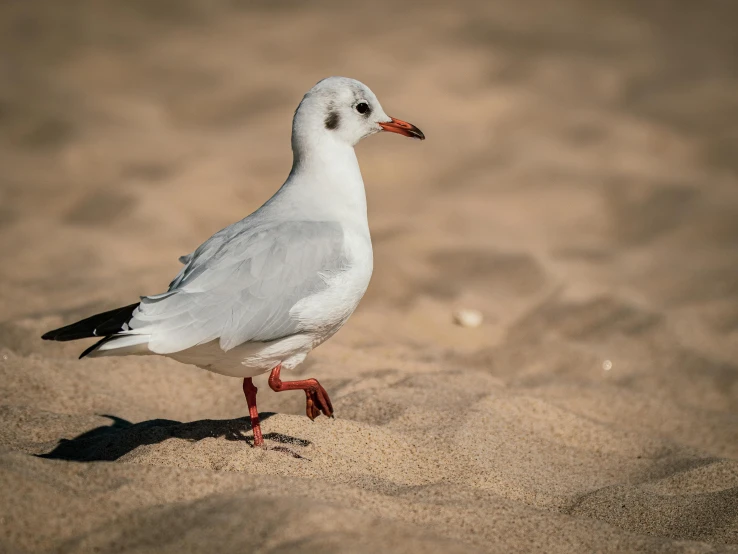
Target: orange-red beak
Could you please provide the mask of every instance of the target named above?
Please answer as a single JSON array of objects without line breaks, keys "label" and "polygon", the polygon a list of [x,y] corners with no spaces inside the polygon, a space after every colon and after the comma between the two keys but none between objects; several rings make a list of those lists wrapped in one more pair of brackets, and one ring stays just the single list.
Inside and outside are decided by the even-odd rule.
[{"label": "orange-red beak", "polygon": [[422,140],[426,139],[423,132],[415,126],[407,122],[391,117],[391,122],[383,123],[379,123],[383,130],[385,131],[397,133],[407,137],[416,138]]}]

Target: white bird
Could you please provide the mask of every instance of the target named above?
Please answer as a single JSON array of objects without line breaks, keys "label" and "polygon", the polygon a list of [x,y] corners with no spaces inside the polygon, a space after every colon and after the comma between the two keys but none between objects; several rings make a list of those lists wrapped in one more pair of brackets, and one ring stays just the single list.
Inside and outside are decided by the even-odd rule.
[{"label": "white bird", "polygon": [[333,409],[326,390],[314,379],[286,382],[280,380],[280,369],[292,369],[302,362],[310,351],[336,333],[353,313],[366,290],[374,267],[364,186],[354,148],[359,141],[382,130],[420,139],[426,138],[415,125],[387,116],[372,91],[358,80],[332,76],[317,83],[301,100],[293,118],[292,135],[293,165],[286,182],[264,205],[247,217],[219,231],[190,254],[179,259],[185,265],[163,294],[141,297],[141,302],[90,317],[43,335],[42,339],[62,341],[101,336],[101,340],[83,352],[80,358],[114,355],[161,355],[223,375],[243,378],[243,389],[248,403],[255,447],[263,444],[252,377],[272,370],[268,383],[274,391],[304,389],[307,399],[306,413],[312,420],[321,413],[332,417]]}]

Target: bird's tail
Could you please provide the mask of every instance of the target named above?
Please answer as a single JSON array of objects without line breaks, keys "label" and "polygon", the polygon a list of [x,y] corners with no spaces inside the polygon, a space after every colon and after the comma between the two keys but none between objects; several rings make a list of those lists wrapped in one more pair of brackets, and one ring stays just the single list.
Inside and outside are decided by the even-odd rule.
[{"label": "bird's tail", "polygon": [[96,343],[81,354],[81,358],[91,353],[116,338],[117,334],[128,330],[128,323],[131,319],[134,311],[140,303],[136,303],[124,307],[94,315],[72,324],[47,332],[41,338],[45,340],[68,341],[94,337],[98,337],[102,339]]}]

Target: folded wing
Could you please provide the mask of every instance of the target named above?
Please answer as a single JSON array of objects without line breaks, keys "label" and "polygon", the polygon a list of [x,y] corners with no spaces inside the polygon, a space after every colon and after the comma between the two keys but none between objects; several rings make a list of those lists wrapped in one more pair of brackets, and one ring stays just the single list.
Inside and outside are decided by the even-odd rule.
[{"label": "folded wing", "polygon": [[333,222],[289,222],[264,224],[234,233],[218,233],[189,256],[183,258],[186,265],[171,284],[168,292],[155,296],[143,297],[129,324],[131,334],[144,334],[149,336],[148,346],[151,351],[162,354],[176,352],[218,339],[222,349],[227,351],[245,342],[270,341],[308,330],[291,312],[297,302],[324,289],[328,277],[347,269],[342,228]]}]

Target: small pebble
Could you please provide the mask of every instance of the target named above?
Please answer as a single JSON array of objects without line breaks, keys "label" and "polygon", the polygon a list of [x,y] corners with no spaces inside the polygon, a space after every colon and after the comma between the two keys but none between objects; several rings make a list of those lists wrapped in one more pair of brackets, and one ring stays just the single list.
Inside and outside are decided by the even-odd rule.
[{"label": "small pebble", "polygon": [[463,327],[472,328],[479,327],[483,321],[483,316],[480,311],[472,309],[461,309],[454,312],[453,317],[455,323]]}]

